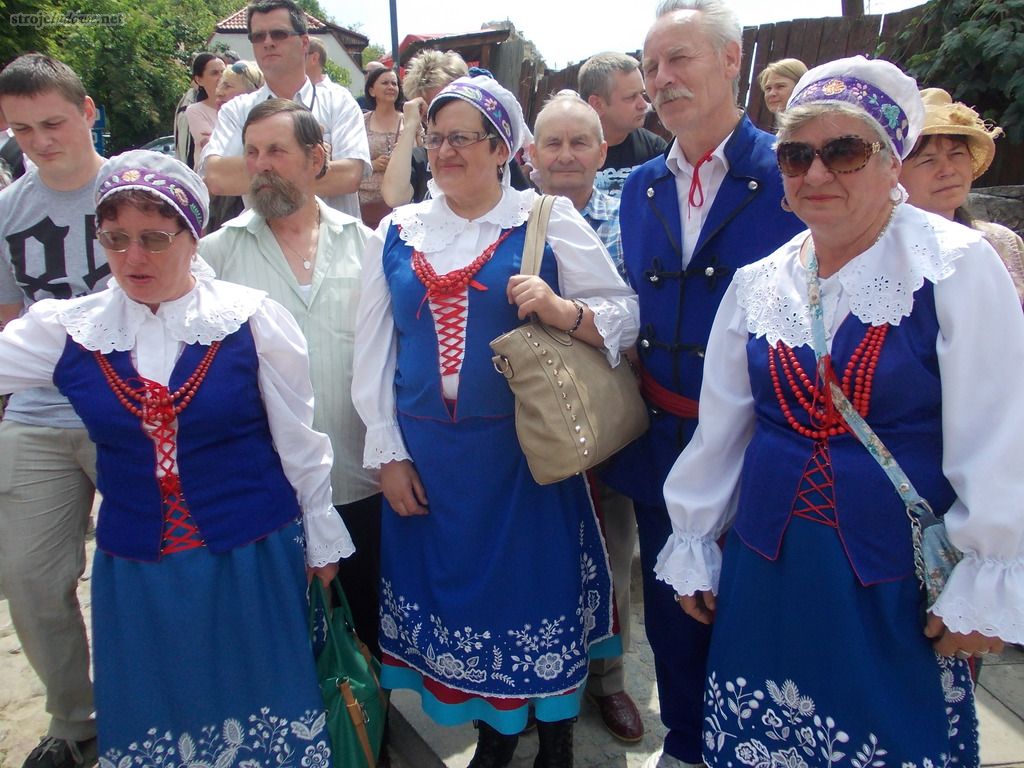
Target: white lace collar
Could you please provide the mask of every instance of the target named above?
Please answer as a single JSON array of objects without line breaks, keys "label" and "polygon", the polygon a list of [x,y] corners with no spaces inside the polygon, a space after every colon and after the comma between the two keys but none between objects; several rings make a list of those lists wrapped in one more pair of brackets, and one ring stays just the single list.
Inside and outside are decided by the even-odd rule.
[{"label": "white lace collar", "polygon": [[492,223],[503,229],[518,227],[527,221],[536,195],[532,190],[505,189],[499,202],[489,211],[472,221],[460,217],[451,211],[443,194],[438,197],[398,208],[392,213],[392,222],[400,227],[400,237],[404,243],[425,253],[437,252],[447,247],[472,223]]},{"label": "white lace collar", "polygon": [[[161,303],[155,314],[161,320],[168,335],[176,341],[188,344],[198,343],[204,345],[221,340],[237,330],[257,311],[267,293],[238,285],[213,279],[210,267],[199,258],[192,271],[196,278],[196,283],[192,290],[177,300]],[[68,302],[67,308],[60,312],[57,319],[74,341],[91,351],[99,351],[105,354],[114,351],[129,351],[135,347],[137,334],[143,323],[154,314],[148,307],[133,300],[112,279],[105,290]]]},{"label": "white lace collar", "polygon": [[[822,304],[826,329],[835,328],[840,301],[860,320],[875,326],[886,324],[898,325],[913,310],[913,296],[926,280],[936,283],[954,274],[956,261],[978,242],[980,235],[972,230],[904,204],[899,207],[885,235],[869,249],[852,260],[834,275],[822,280]],[[809,233],[805,232],[798,235],[767,258],[738,270],[735,277],[738,304],[745,312],[748,331],[774,344],[780,340],[792,347],[812,344],[812,334],[807,303],[806,270],[799,258],[800,248]]]}]

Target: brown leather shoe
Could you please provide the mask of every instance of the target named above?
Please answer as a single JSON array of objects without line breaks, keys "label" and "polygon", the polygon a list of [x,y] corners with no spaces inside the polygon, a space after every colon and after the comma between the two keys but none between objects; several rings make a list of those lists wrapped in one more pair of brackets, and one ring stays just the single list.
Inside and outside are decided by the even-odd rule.
[{"label": "brown leather shoe", "polygon": [[644,728],[641,716],[636,704],[630,696],[624,690],[607,696],[588,695],[598,708],[603,724],[614,737],[626,743],[635,743],[641,741],[644,734]]}]

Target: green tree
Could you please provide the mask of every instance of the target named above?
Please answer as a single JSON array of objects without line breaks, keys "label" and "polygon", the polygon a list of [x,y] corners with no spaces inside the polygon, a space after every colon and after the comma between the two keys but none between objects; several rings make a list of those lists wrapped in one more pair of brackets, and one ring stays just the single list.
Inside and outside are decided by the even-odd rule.
[{"label": "green tree", "polygon": [[344,69],[341,66],[329,60],[325,62],[324,70],[328,77],[335,83],[343,86],[347,88],[351,85],[352,79],[348,70]]},{"label": "green tree", "polygon": [[361,64],[364,69],[369,62],[380,60],[386,53],[384,46],[374,43],[370,43],[363,51]]},{"label": "green tree", "polygon": [[105,106],[110,140],[107,147],[110,154],[144,143],[169,130],[176,105],[190,83],[189,63],[191,52],[202,49],[216,21],[207,4],[201,0],[151,0],[143,10],[130,0],[91,0],[82,3],[81,13],[117,15],[122,23],[105,25],[80,24],[67,26],[60,40],[62,58],[77,71],[96,102]]},{"label": "green tree", "polygon": [[55,53],[56,44],[55,40],[58,27],[54,22],[60,13],[55,3],[47,0],[0,0],[0,66],[4,66],[22,53],[32,51],[50,54]]},{"label": "green tree", "polygon": [[1012,143],[1024,143],[1024,0],[931,0],[914,22],[901,31],[892,45],[880,47],[879,54],[902,66],[924,86],[944,87],[957,100],[975,107],[986,118],[1002,126]]},{"label": "green tree", "polygon": [[330,20],[326,12],[320,5],[318,0],[296,0],[296,3],[308,13],[321,20],[328,21]]}]

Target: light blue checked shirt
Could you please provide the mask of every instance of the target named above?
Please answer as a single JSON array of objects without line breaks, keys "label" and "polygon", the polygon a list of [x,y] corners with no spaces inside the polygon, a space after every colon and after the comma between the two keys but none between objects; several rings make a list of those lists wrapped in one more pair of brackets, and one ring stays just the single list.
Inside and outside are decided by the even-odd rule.
[{"label": "light blue checked shirt", "polygon": [[583,217],[593,228],[606,247],[620,275],[627,280],[623,262],[623,258],[619,219],[619,199],[611,196],[595,187],[587,204],[581,212]]}]

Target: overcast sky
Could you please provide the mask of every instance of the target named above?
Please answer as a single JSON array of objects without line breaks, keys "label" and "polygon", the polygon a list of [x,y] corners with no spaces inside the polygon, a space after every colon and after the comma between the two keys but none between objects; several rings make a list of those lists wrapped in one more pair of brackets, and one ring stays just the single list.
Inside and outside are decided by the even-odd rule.
[{"label": "overcast sky", "polygon": [[[659,0],[516,0],[512,2],[494,2],[490,0],[397,0],[399,42],[408,34],[441,33],[463,33],[477,30],[487,21],[510,19],[522,35],[535,44],[549,67],[558,69],[603,50],[633,51],[640,48]],[[388,0],[320,0],[322,6],[340,25],[354,27],[376,44],[390,51],[390,17]],[[744,25],[799,18],[841,15],[841,0],[733,0],[732,4]],[[867,13],[881,13],[895,11],[921,4],[924,0],[865,0]]]}]

